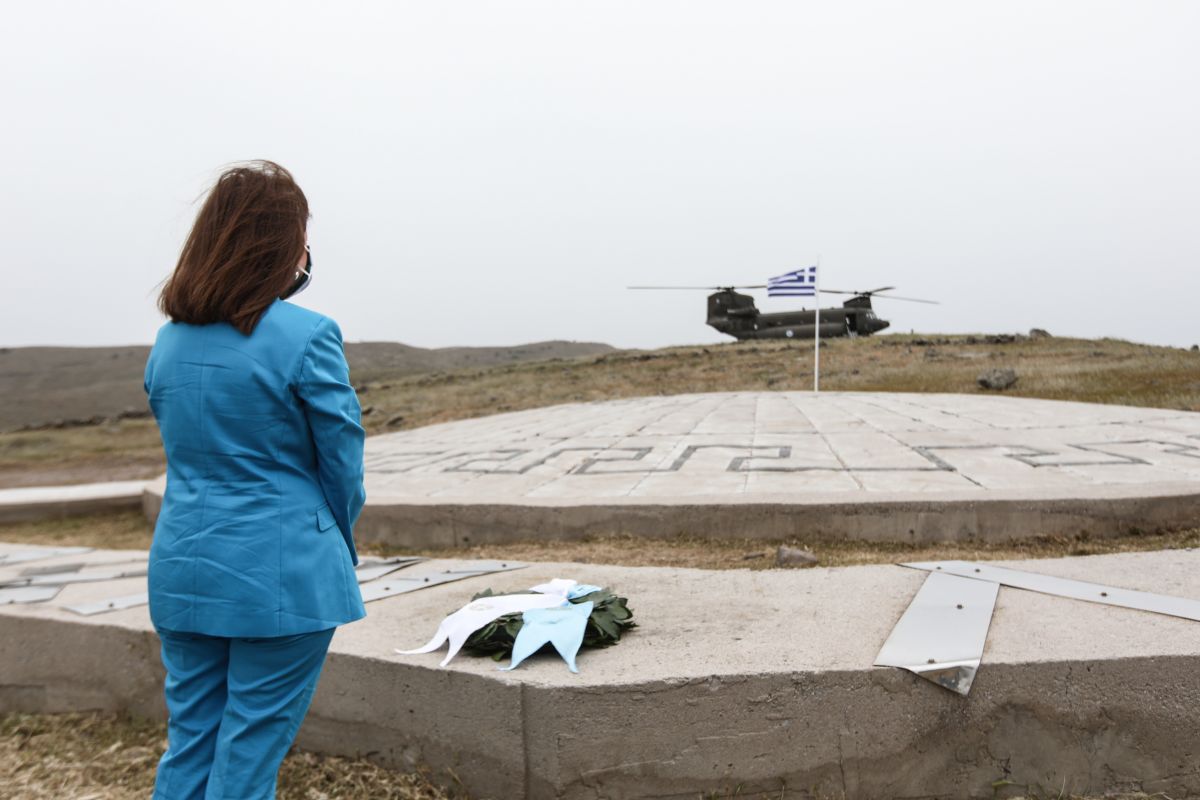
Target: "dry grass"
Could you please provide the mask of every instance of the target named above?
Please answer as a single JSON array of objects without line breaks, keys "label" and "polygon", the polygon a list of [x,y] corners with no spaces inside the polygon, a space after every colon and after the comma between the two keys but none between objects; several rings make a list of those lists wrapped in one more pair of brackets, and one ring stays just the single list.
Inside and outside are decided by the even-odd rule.
[{"label": "dry grass", "polygon": [[[669,348],[655,351],[617,351],[604,355],[502,365],[476,369],[388,378],[385,370],[371,369],[367,383],[359,383],[368,433],[381,433],[490,414],[570,402],[698,392],[749,390],[807,390],[811,385],[812,343],[766,341]],[[1025,339],[1006,344],[988,344],[978,337],[940,337],[894,336],[829,340],[822,353],[822,386],[830,390],[977,393],[977,374],[990,367],[1013,367],[1020,377],[1009,395],[1200,411],[1200,353],[1113,340]],[[163,470],[163,455],[153,421],[126,420],[96,426],[0,434],[0,487],[149,477]]]},{"label": "dry grass", "polygon": [[[966,559],[971,560],[1027,559],[1200,547],[1200,527],[1184,531],[1131,534],[1113,538],[1095,538],[1084,535],[1028,538],[999,543],[949,542],[920,545],[884,542],[868,542],[819,537],[785,540],[713,539],[694,537],[651,539],[621,535],[599,536],[579,541],[528,541],[419,551],[365,542],[359,548],[365,554],[383,556],[409,554],[449,558],[473,558],[590,563],[626,566],[665,566],[710,569],[772,569],[776,547],[785,544],[810,549],[824,566],[844,566],[918,560]],[[33,545],[86,546],[113,549],[148,549],[153,532],[140,512],[129,511],[32,522],[0,524],[0,541]]]},{"label": "dry grass", "polygon": [[[756,390],[808,390],[812,383],[812,344],[803,342],[767,341],[673,348],[644,352],[622,351],[606,355],[369,382],[361,394],[368,431],[377,433],[496,413],[571,402],[698,392]],[[978,393],[978,373],[993,367],[1012,367],[1020,378],[1008,395],[1200,411],[1200,353],[1113,340],[1025,339],[1007,344],[985,344],[966,336],[928,338],[899,334],[895,336],[830,340],[822,351],[822,387],[831,391],[868,391]]]},{"label": "dry grass", "polygon": [[[0,796],[25,800],[134,800],[148,797],[152,790],[156,765],[165,747],[165,725],[108,713],[79,713],[56,715],[9,714],[0,716]],[[434,785],[425,774],[390,771],[365,760],[323,756],[293,750],[285,760],[279,776],[278,797],[282,800],[442,800],[463,795],[450,794]]]},{"label": "dry grass", "polygon": [[157,428],[153,420],[123,420],[95,425],[0,434],[0,486],[58,485],[83,482],[151,478],[165,470],[165,459]]},{"label": "dry grass", "polygon": [[0,524],[0,542],[46,546],[82,546],[109,549],[149,549],[152,537],[152,530],[141,510],[131,510],[36,521]]},{"label": "dry grass", "polygon": [[558,561],[626,566],[654,566],[711,569],[774,569],[776,549],[781,545],[802,547],[817,556],[821,566],[847,566],[911,561],[1036,559],[1098,554],[1200,547],[1200,527],[1182,531],[1095,539],[1084,536],[1031,537],[1002,543],[944,542],[924,545],[817,538],[794,540],[711,539],[686,537],[658,540],[623,535],[592,538],[577,542],[533,541],[420,551],[367,544],[363,551],[386,556],[415,554],[444,558],[475,558],[541,562]]}]

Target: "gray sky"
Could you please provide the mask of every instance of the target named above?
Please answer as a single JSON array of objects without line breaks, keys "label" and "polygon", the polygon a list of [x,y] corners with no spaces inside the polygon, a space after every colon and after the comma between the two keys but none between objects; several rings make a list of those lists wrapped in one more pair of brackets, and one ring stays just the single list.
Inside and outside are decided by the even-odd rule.
[{"label": "gray sky", "polygon": [[[275,158],[293,171],[311,200],[314,283],[300,301],[339,320],[348,340],[396,340],[423,346],[504,344],[561,337],[643,347],[724,339],[703,325],[704,293],[628,292],[625,284],[755,282],[822,257],[824,286],[852,289],[895,283],[901,294],[940,299],[943,306],[877,302],[895,330],[936,332],[1048,330],[1177,345],[1200,341],[1200,2],[1134,2],[621,2],[47,2],[8,4],[0,34],[0,249],[5,287],[0,292],[0,345],[146,343],[161,321],[153,306],[157,283],[171,270],[201,194],[224,163],[247,158]],[[764,300],[764,311],[798,307],[799,300]]]}]

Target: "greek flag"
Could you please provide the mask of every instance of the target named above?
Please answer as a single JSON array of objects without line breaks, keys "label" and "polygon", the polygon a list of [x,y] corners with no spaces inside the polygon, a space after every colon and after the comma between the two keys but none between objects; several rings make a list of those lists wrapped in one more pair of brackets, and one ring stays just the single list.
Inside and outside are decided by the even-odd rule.
[{"label": "greek flag", "polygon": [[768,279],[768,296],[815,296],[816,292],[817,266],[811,266]]}]

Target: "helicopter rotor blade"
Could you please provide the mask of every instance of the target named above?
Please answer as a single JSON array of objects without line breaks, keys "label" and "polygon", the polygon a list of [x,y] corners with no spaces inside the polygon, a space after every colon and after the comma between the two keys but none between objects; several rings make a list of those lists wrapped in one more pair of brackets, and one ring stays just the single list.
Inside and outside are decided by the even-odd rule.
[{"label": "helicopter rotor blade", "polygon": [[820,290],[822,293],[851,295],[861,297],[879,297],[885,299],[892,299],[929,304],[939,304],[941,302],[923,299],[907,297],[881,293],[896,288],[894,287],[881,287],[881,288],[865,291],[852,291],[825,289]]},{"label": "helicopter rotor blade", "polygon": [[888,291],[897,288],[889,286],[871,290],[863,291],[849,291],[843,290],[821,289],[821,293],[846,294],[858,296],[870,296],[880,292]]},{"label": "helicopter rotor blade", "polygon": [[632,290],[694,290],[717,291],[740,289],[757,289],[766,288],[766,285],[740,285],[736,286],[627,286],[626,288]]},{"label": "helicopter rotor blade", "polygon": [[907,297],[892,295],[877,295],[884,299],[892,299],[929,304],[940,304],[940,302],[931,300]]}]

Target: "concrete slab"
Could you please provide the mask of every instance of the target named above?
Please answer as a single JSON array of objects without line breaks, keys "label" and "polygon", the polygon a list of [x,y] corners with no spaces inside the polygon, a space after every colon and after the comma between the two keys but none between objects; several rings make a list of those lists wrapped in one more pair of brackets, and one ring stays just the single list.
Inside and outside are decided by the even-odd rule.
[{"label": "concrete slab", "polygon": [[[345,754],[366,753],[391,766],[431,765],[444,780],[451,769],[477,798],[691,798],[711,792],[748,797],[993,797],[992,781],[1004,779],[1067,794],[1132,788],[1179,797],[1200,796],[1200,623],[1001,588],[978,677],[967,699],[904,672],[870,665],[926,575],[897,565],[752,573],[535,563],[524,570],[468,580],[371,603],[367,619],[339,630],[300,745],[313,750]],[[61,606],[136,591],[139,580],[69,586],[50,604],[0,608],[0,710],[50,711],[105,707],[161,716],[161,671],[146,608],[80,618]],[[556,656],[539,656],[509,674],[487,659],[460,656],[443,670],[439,654],[399,657],[391,650],[423,644],[443,616],[483,589],[520,590],[555,576],[608,585],[629,598],[640,625],[615,648],[581,653],[579,675],[572,675]],[[1172,551],[1005,563],[1020,569],[1200,599],[1200,551]],[[97,560],[137,555],[99,553]]]},{"label": "concrete slab", "polygon": [[71,516],[118,508],[137,508],[143,504],[143,494],[149,482],[141,480],[69,485],[0,489],[0,522],[12,522]]},{"label": "concrete slab", "polygon": [[[372,437],[366,444],[368,501],[355,534],[362,541],[418,547],[530,538],[572,538],[615,533],[660,537],[680,535],[775,538],[820,534],[880,540],[932,541],[974,537],[995,540],[1033,535],[1089,533],[1097,536],[1190,525],[1200,518],[1200,413],[978,395],[859,393],[753,392],[670,396],[574,404],[499,415]],[[154,518],[165,484],[161,479],[146,490],[144,508]]]}]

